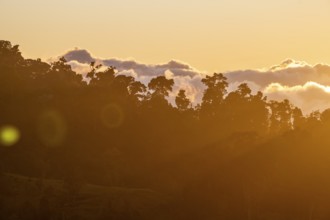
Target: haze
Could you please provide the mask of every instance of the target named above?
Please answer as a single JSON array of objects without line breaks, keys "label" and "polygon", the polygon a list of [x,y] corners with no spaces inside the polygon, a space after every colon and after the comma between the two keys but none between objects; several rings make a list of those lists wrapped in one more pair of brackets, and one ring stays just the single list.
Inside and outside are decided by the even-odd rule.
[{"label": "haze", "polygon": [[68,1],[61,0],[53,1],[32,0],[28,1],[20,0],[0,0],[0,11],[1,38],[9,40],[20,45],[25,57],[46,59],[74,47],[87,48],[98,56],[103,57],[133,58],[144,63],[164,63],[174,59],[186,62],[201,70],[211,72],[238,69],[269,67],[288,58],[305,61],[312,64],[319,63],[330,63],[330,49],[328,21],[330,20],[329,1],[323,0],[308,1],[304,0],[285,0],[269,1],[253,0],[247,1],[239,0],[216,0],[193,1],[183,0],[179,1],[169,0],[165,1],[145,0],[135,1],[131,0],[111,1],[100,0]]}]

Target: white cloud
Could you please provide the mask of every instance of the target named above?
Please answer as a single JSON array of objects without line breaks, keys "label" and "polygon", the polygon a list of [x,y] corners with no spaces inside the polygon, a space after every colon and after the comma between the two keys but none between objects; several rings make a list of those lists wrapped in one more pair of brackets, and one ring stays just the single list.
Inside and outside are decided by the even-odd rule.
[{"label": "white cloud", "polygon": [[289,99],[294,105],[298,106],[306,113],[317,110],[321,110],[322,111],[330,107],[330,86],[326,86],[319,84],[315,82],[308,82],[303,85],[292,86],[292,87],[288,86],[284,86],[278,83],[273,83],[268,86],[264,89],[264,92],[270,99],[277,100]]},{"label": "white cloud", "polygon": [[[171,71],[174,75],[181,76],[190,76],[192,77],[196,75],[204,75],[206,74],[199,71],[187,64],[182,62],[173,60],[167,63],[163,64],[150,65],[141,63],[134,60],[123,60],[115,58],[107,59],[98,58],[91,55],[91,53],[86,50],[80,49],[75,49],[65,53],[65,54],[61,56],[64,56],[68,62],[74,61],[86,65],[93,61],[103,64],[105,66],[114,66],[119,72],[129,70],[134,70],[138,75],[142,76],[150,76],[154,77],[155,76],[164,75],[167,70]],[[82,71],[78,73],[83,73]]]},{"label": "white cloud", "polygon": [[[330,66],[325,64],[311,65],[305,62],[288,59],[282,63],[263,70],[240,70],[223,73],[228,79],[229,84],[228,91],[233,91],[242,83],[247,83],[253,92],[261,91],[270,99],[279,100],[288,99],[295,105],[299,107],[306,113],[316,110],[323,110],[330,107]],[[89,63],[93,61],[103,64],[105,66],[115,66],[119,74],[132,76],[143,83],[147,85],[151,79],[157,76],[163,75],[174,80],[175,85],[169,99],[171,103],[174,103],[174,99],[180,89],[186,90],[186,94],[191,101],[196,104],[202,100],[203,92],[205,88],[201,80],[207,73],[202,72],[183,62],[173,60],[167,63],[163,64],[150,65],[141,63],[134,60],[122,60],[117,58],[105,59],[94,57],[88,50],[75,49],[64,54],[64,57],[68,60],[74,71],[84,74],[90,70]]]},{"label": "white cloud", "polygon": [[91,68],[89,64],[81,63],[75,60],[71,60],[73,61],[69,61],[68,63],[71,67],[73,71],[76,71],[74,72],[82,74],[84,75],[91,70]]},{"label": "white cloud", "polygon": [[226,75],[230,82],[234,82],[251,81],[263,87],[267,87],[270,83],[279,83],[287,86],[302,85],[309,81],[313,81],[321,84],[330,85],[330,66],[322,64],[318,64],[314,66],[306,64],[305,62],[301,62],[288,60],[279,65],[271,67],[269,70],[241,70],[228,72],[224,75]]}]

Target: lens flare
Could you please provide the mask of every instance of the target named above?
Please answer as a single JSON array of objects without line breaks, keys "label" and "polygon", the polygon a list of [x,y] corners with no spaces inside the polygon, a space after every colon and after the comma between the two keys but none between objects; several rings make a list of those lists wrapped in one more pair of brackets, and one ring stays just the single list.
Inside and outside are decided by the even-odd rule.
[{"label": "lens flare", "polygon": [[20,137],[20,133],[18,129],[16,127],[12,126],[5,126],[0,129],[0,141],[1,145],[6,146],[11,146],[15,144],[19,141]]},{"label": "lens flare", "polygon": [[42,114],[41,115],[38,122],[38,126],[37,128],[39,137],[41,141],[45,146],[50,147],[56,147],[62,144],[65,139],[67,135],[67,127],[66,123],[60,113],[56,111],[50,110],[51,111],[46,111]]}]

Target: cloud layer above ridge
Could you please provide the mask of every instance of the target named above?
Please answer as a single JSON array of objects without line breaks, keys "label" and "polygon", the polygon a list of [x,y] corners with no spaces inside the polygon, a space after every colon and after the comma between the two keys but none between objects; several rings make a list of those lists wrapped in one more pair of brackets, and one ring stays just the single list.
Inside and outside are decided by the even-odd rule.
[{"label": "cloud layer above ridge", "polygon": [[[253,92],[262,91],[269,99],[276,100],[288,99],[295,105],[301,108],[305,114],[317,110],[323,110],[330,107],[330,65],[322,64],[311,65],[307,63],[288,59],[278,65],[275,65],[267,69],[257,70],[241,70],[225,72],[225,76],[228,78],[229,86],[228,91],[235,90],[240,83],[248,83]],[[88,50],[76,49],[67,52],[63,55],[72,67],[77,73],[85,74],[90,70],[89,63],[93,61],[108,66],[114,66],[118,70],[118,74],[130,75],[134,77],[138,80],[146,84],[153,78],[160,75],[164,75],[169,78],[173,78],[175,82],[174,90],[170,95],[170,100],[173,101],[179,89],[185,89],[187,95],[194,104],[199,103],[201,100],[205,86],[201,83],[201,79],[208,73],[199,71],[188,64],[178,61],[173,60],[167,63],[151,65],[138,62],[134,60],[124,60],[115,58],[105,59],[92,56]]]}]

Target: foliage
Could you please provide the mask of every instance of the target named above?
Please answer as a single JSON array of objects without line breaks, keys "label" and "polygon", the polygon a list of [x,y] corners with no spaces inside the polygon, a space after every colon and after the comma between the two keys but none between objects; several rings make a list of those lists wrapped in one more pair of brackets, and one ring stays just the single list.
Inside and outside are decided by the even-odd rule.
[{"label": "foliage", "polygon": [[[178,92],[173,105],[168,101],[174,87],[174,80],[162,76],[154,77],[147,86],[129,76],[117,74],[115,67],[106,68],[91,62],[89,73],[85,77],[75,73],[63,58],[50,64],[40,60],[24,59],[18,48],[7,41],[0,41],[0,126],[6,125],[13,126],[20,131],[21,139],[13,146],[0,148],[1,173],[12,172],[41,179],[64,179],[65,191],[79,200],[85,186],[91,184],[129,188],[143,188],[157,191],[169,196],[167,207],[153,211],[152,219],[199,219],[330,219],[328,210],[330,187],[328,175],[330,168],[328,131],[330,127],[329,110],[304,116],[301,110],[286,100],[280,101],[268,100],[261,92],[253,93],[246,83],[240,84],[236,90],[228,92],[228,83],[224,74],[217,73],[205,77],[202,81],[206,87],[202,102],[194,108],[183,89]],[[104,202],[97,215],[109,218],[113,202],[110,197],[109,202]],[[6,184],[0,188],[0,198],[6,198],[12,193]],[[22,198],[29,198],[29,190],[23,191]],[[1,213],[12,213],[8,207]]]}]

